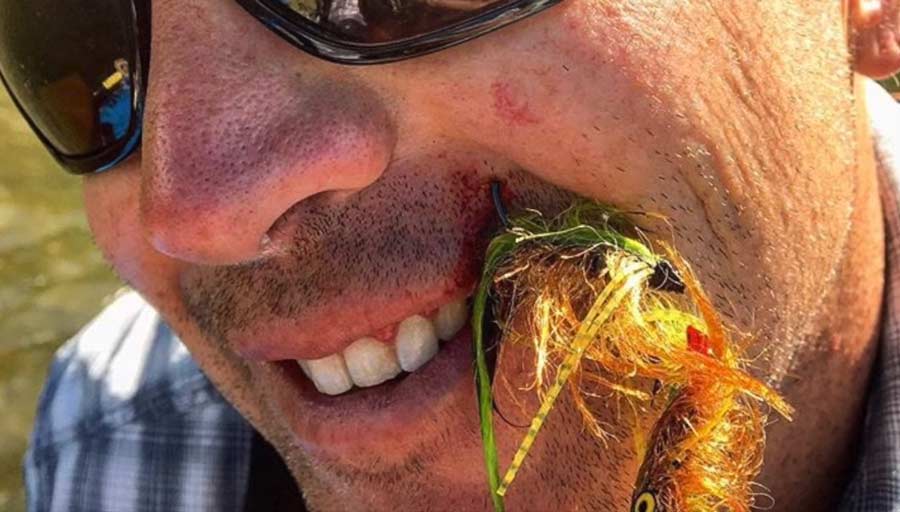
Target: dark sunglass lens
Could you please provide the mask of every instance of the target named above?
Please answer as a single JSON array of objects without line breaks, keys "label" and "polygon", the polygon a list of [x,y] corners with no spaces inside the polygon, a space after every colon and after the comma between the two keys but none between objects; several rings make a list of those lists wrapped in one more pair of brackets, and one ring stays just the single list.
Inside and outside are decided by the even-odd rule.
[{"label": "dark sunglass lens", "polygon": [[135,31],[135,25],[131,2],[122,0],[0,0],[0,70],[12,94],[36,128],[57,151],[67,156],[85,156],[122,141],[127,136],[135,117],[134,113]]},{"label": "dark sunglass lens", "polygon": [[287,10],[317,24],[322,28],[346,40],[365,44],[394,42],[419,36],[436,31],[477,15],[485,10],[510,3],[512,0],[269,0],[278,9]]}]

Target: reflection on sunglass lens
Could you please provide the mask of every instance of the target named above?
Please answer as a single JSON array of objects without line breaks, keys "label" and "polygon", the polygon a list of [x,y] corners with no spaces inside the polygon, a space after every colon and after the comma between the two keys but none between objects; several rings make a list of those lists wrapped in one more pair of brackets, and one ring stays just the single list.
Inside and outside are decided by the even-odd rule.
[{"label": "reflection on sunglass lens", "polygon": [[269,0],[274,4],[318,25],[325,30],[347,41],[366,44],[394,42],[415,37],[441,29],[475,15],[489,8],[507,3],[511,0]]},{"label": "reflection on sunglass lens", "polygon": [[134,15],[129,1],[115,0],[0,0],[0,72],[14,97],[36,128],[57,151],[67,156],[81,156],[93,153],[126,138],[134,118],[133,105],[136,44],[134,40]]}]

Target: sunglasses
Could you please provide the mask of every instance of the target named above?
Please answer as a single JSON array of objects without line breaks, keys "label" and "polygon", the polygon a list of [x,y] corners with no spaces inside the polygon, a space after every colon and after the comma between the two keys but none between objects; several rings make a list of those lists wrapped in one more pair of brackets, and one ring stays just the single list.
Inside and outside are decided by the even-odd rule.
[{"label": "sunglasses", "polygon": [[[76,175],[105,171],[127,158],[140,144],[144,98],[147,85],[150,44],[150,0],[0,0],[0,78],[27,122],[63,168]],[[243,8],[283,38],[313,56],[337,63],[354,65],[387,63],[424,55],[465,42],[546,9],[561,0],[236,0]]]}]

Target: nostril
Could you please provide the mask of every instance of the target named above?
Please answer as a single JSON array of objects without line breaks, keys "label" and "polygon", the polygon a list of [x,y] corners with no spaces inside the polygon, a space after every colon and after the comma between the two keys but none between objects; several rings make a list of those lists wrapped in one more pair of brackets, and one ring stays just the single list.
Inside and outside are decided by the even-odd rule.
[{"label": "nostril", "polygon": [[272,255],[296,242],[284,240],[295,237],[295,233],[286,233],[287,220],[301,211],[307,234],[325,233],[328,228],[320,224],[316,209],[333,210],[351,195],[376,181],[388,165],[392,154],[392,147],[344,130],[343,138],[309,158],[310,152],[299,156],[287,150],[271,150],[265,160],[252,162],[240,179],[231,178],[218,162],[193,162],[191,168],[170,166],[165,169],[166,180],[147,179],[142,187],[141,208],[147,237],[158,251],[174,258],[200,264],[218,265],[243,263]]},{"label": "nostril", "polygon": [[360,191],[341,190],[320,192],[292,205],[272,224],[263,238],[265,256],[271,256],[289,253],[301,256],[307,251],[319,246],[327,236],[333,236],[336,229],[340,229],[342,216],[351,203],[351,197]]},{"label": "nostril", "polygon": [[[203,91],[204,97],[217,97],[218,103],[200,108],[175,86],[152,89],[147,102],[148,121],[144,136],[145,155],[141,187],[141,210],[147,237],[158,251],[187,262],[214,265],[243,263],[271,255],[274,246],[271,230],[292,207],[324,192],[339,195],[366,187],[382,174],[393,156],[395,136],[391,119],[376,93],[358,86],[325,81],[310,81],[310,77],[278,76],[270,74],[256,74],[224,77],[208,82],[209,91]],[[172,80],[178,73],[161,75],[161,80]]]},{"label": "nostril", "polygon": [[[209,265],[237,264],[258,258],[264,251],[267,237],[263,228],[257,227],[248,215],[242,223],[239,218],[225,215],[212,209],[199,209],[193,210],[180,207],[158,207],[142,211],[142,220],[146,237],[155,250],[170,257],[186,262]],[[263,233],[257,237],[254,233]]]}]

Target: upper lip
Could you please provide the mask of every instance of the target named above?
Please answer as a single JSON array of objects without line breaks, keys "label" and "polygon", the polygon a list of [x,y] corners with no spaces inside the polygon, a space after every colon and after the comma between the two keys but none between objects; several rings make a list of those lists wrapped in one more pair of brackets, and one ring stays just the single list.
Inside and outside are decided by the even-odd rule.
[{"label": "upper lip", "polygon": [[[298,204],[280,220],[274,242],[283,249],[257,261],[232,266],[189,266],[181,275],[181,288],[188,311],[204,334],[225,344],[231,350],[248,361],[275,361],[316,359],[340,352],[361,337],[370,336],[415,314],[427,315],[445,304],[466,297],[474,287],[491,225],[496,223],[486,184],[480,181],[454,180],[452,175],[437,179],[427,174],[398,174],[337,204],[315,197]],[[421,189],[428,193],[417,195],[405,191]]]},{"label": "upper lip", "polygon": [[434,288],[393,301],[380,303],[373,301],[366,302],[332,303],[322,307],[322,312],[310,312],[299,318],[270,318],[242,328],[232,333],[229,340],[236,352],[246,359],[257,361],[277,361],[293,359],[318,359],[342,351],[359,338],[370,336],[415,314],[426,314],[450,302],[466,297],[472,289],[471,285],[442,289]]}]

